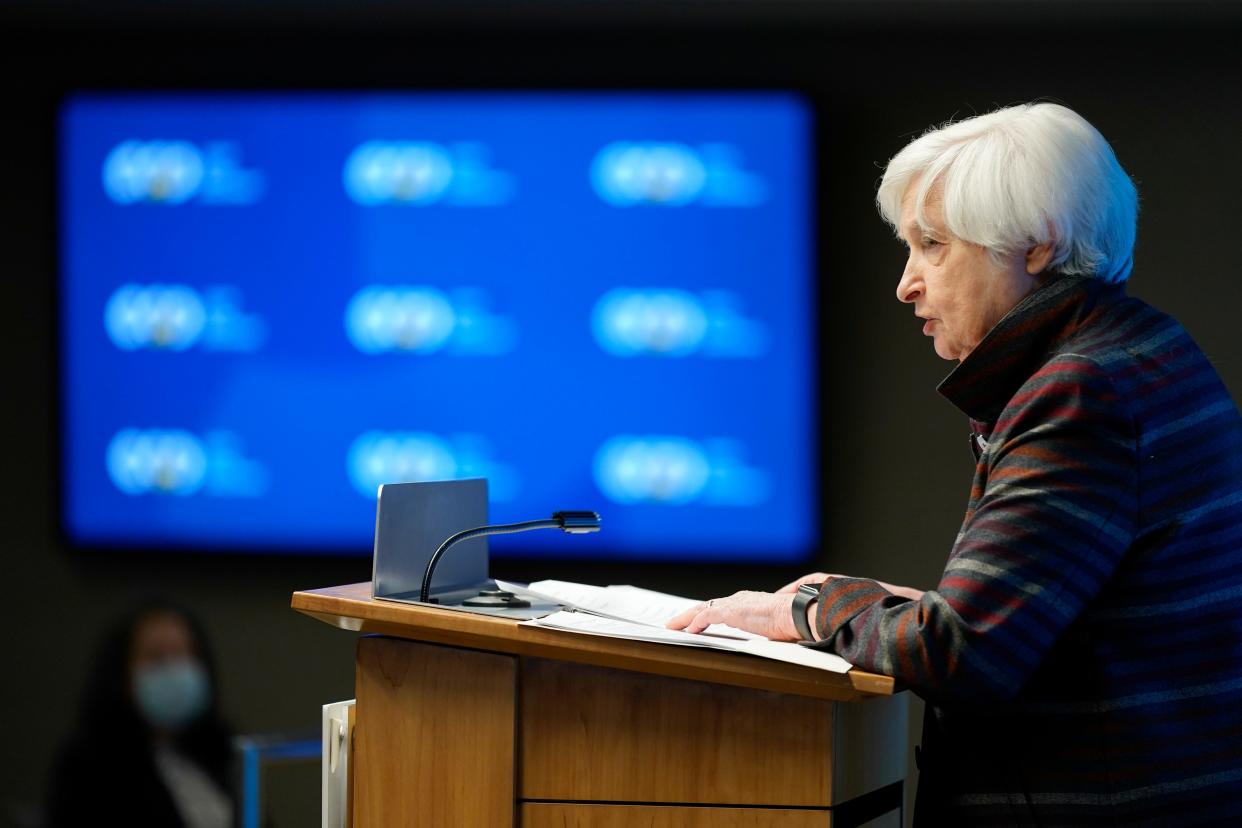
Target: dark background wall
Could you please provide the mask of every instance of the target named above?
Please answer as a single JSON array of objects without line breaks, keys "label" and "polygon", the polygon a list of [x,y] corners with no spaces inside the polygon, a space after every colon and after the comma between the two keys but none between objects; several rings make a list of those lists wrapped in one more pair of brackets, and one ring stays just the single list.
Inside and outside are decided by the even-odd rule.
[{"label": "dark background wall", "polygon": [[[399,5],[394,3],[290,3],[254,7],[202,3],[114,6],[103,12],[52,4],[7,7],[0,42],[4,62],[2,316],[0,433],[4,438],[0,552],[3,567],[4,746],[0,754],[0,824],[29,822],[55,745],[70,728],[79,686],[99,630],[140,592],[175,595],[201,614],[217,646],[225,712],[242,733],[315,729],[321,703],[352,697],[353,637],[289,611],[290,591],[368,579],[370,559],[264,558],[85,553],[66,548],[56,532],[54,112],[59,95],[72,88],[497,88],[790,86],[808,91],[820,107],[820,267],[819,304],[822,350],[823,549],[814,567],[927,588],[935,584],[960,519],[971,469],[963,419],[933,389],[950,366],[936,358],[907,309],[892,297],[903,257],[871,204],[882,163],[928,124],[1046,95],[1067,104],[1098,125],[1138,184],[1141,200],[1139,243],[1130,291],[1179,316],[1207,351],[1237,399],[1242,391],[1238,211],[1242,138],[1242,15],[1235,4],[906,3],[756,2]],[[495,574],[637,584],[704,597],[746,587],[772,588],[801,572],[773,567],[690,568],[501,560]],[[303,802],[276,824],[303,824],[317,818],[317,777],[300,776],[291,798]]]}]

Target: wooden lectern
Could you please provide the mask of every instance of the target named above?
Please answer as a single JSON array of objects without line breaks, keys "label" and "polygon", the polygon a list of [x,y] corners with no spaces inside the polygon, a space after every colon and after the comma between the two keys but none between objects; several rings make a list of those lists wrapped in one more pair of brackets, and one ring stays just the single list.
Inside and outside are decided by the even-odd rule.
[{"label": "wooden lectern", "polygon": [[356,669],[356,721],[350,761],[352,826],[522,826],[526,828],[741,828],[900,825],[907,732],[906,700],[891,678],[858,671],[840,674],[733,653],[592,636],[524,626],[513,620],[371,599],[369,583],[293,593],[292,608],[341,628],[371,634],[358,641]]}]

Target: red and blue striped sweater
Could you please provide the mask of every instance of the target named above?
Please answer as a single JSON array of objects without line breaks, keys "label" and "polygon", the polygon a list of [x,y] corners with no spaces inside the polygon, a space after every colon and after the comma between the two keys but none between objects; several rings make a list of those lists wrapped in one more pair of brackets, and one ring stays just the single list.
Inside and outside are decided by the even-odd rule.
[{"label": "red and blue striped sweater", "polygon": [[1242,419],[1213,367],[1179,323],[1115,286],[1080,277],[1055,277],[1018,303],[940,386],[941,393],[969,417],[977,463],[966,516],[938,586],[916,601],[894,596],[869,579],[839,579],[825,585],[815,620],[826,645],[860,668],[895,676],[927,701],[915,820],[920,825],[1242,825]]}]

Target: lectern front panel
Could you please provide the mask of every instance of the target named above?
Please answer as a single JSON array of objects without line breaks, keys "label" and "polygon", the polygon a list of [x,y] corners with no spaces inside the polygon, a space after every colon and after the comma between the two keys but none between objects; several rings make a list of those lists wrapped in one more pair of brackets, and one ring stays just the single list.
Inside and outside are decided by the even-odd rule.
[{"label": "lectern front panel", "polygon": [[521,828],[633,828],[638,825],[647,828],[831,828],[831,812],[811,809],[741,808],[691,806],[612,805],[596,804],[527,803],[521,807]]},{"label": "lectern front panel", "polygon": [[381,637],[364,637],[358,641],[356,680],[356,718],[353,753],[353,827],[362,828],[513,825],[515,816],[514,771],[516,660],[510,656]]},{"label": "lectern front panel", "polygon": [[519,796],[524,799],[643,803],[697,803],[723,805],[826,807],[831,806],[833,703],[825,700],[537,658],[522,658],[520,669],[519,733],[521,774]]}]

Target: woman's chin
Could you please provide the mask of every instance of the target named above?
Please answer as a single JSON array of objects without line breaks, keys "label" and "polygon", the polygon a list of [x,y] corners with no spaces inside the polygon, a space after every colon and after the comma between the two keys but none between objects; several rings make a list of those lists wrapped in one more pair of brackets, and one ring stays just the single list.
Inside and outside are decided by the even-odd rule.
[{"label": "woman's chin", "polygon": [[934,349],[937,355],[942,359],[949,361],[957,361],[961,358],[955,349],[951,349],[947,343],[943,343],[938,337],[934,342]]}]

